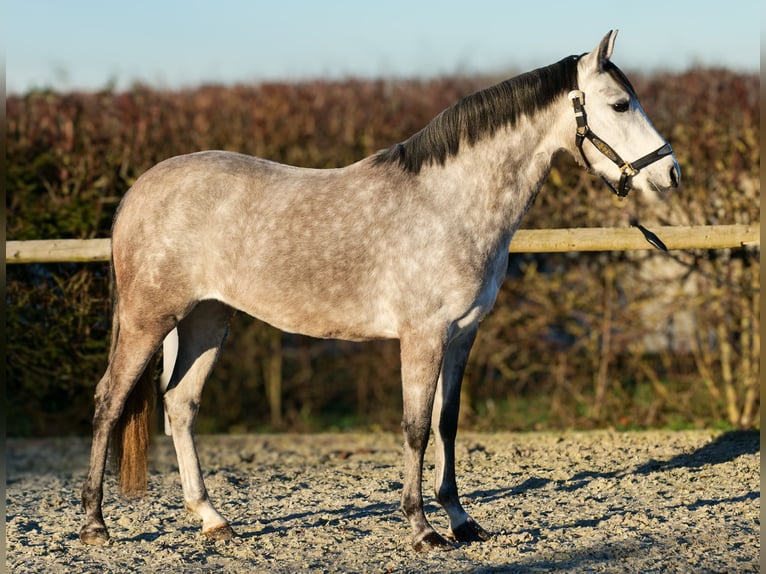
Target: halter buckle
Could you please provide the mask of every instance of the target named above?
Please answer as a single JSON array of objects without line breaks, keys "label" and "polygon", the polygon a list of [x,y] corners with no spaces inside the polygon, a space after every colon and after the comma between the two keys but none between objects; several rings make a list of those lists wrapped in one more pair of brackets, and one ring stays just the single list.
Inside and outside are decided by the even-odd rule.
[{"label": "halter buckle", "polygon": [[584,94],[585,93],[580,90],[573,90],[568,93],[568,99],[573,100],[577,99],[578,100],[580,105],[584,105]]}]

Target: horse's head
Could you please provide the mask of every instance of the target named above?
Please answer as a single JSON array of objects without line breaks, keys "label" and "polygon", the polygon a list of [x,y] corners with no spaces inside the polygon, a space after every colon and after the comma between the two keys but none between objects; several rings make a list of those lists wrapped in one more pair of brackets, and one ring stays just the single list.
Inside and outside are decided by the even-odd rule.
[{"label": "horse's head", "polygon": [[578,63],[578,89],[569,93],[577,125],[576,134],[577,157],[586,165],[603,178],[618,195],[624,196],[632,189],[663,191],[679,185],[681,175],[679,166],[669,144],[660,136],[646,116],[628,79],[610,60],[618,31],[610,31],[595,50],[582,56]]}]

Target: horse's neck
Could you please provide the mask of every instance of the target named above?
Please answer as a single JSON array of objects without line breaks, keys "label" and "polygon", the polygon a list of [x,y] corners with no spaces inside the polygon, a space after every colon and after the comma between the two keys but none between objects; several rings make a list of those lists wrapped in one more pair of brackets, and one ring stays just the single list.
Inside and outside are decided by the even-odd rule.
[{"label": "horse's neck", "polygon": [[560,113],[556,113],[560,106],[552,107],[533,116],[521,118],[514,126],[499,130],[494,135],[472,145],[462,141],[458,155],[448,159],[444,165],[424,170],[423,180],[438,193],[444,194],[445,200],[464,222],[500,241],[509,240],[549,173],[553,156],[559,150],[566,146],[566,129],[570,127]]}]

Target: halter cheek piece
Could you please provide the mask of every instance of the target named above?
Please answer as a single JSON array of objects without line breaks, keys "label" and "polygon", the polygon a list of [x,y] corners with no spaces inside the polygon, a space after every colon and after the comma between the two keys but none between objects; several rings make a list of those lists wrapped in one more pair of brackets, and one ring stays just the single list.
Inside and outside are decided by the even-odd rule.
[{"label": "halter cheek piece", "polygon": [[587,123],[587,118],[584,107],[584,93],[579,90],[572,90],[567,96],[572,100],[577,124],[576,139],[576,145],[587,168],[591,169],[591,164],[583,150],[584,139],[588,139],[596,149],[617,165],[621,173],[619,184],[617,189],[605,178],[601,175],[602,179],[613,192],[620,197],[626,197],[630,189],[630,178],[638,174],[642,168],[664,157],[673,153],[670,144],[666,143],[656,150],[631,163],[622,159],[616,151],[590,129]]}]

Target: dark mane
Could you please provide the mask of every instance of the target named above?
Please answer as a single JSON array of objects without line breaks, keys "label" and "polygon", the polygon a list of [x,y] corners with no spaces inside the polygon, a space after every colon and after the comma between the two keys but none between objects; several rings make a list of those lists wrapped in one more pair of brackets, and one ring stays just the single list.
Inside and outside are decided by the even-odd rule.
[{"label": "dark mane", "polygon": [[570,56],[554,64],[525,73],[470,95],[443,111],[421,130],[403,142],[377,152],[373,159],[376,164],[398,164],[407,172],[418,173],[423,166],[435,163],[443,165],[448,157],[456,155],[462,139],[471,145],[506,125],[514,126],[519,116],[532,114],[544,108],[560,95],[577,87],[577,56]]}]

